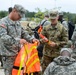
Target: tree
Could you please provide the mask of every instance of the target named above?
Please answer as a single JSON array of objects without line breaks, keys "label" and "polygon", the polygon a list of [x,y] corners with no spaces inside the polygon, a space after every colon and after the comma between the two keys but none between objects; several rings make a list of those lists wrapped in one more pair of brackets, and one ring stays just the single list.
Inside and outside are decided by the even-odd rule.
[{"label": "tree", "polygon": [[37,12],[35,15],[35,18],[38,18],[43,19],[44,15],[44,11],[43,13],[39,8],[36,8]]},{"label": "tree", "polygon": [[0,11],[0,19],[6,16],[7,16],[8,12],[6,11]]},{"label": "tree", "polygon": [[35,17],[33,16],[37,13],[33,12],[29,12],[27,9],[25,15],[25,16],[30,18]]}]

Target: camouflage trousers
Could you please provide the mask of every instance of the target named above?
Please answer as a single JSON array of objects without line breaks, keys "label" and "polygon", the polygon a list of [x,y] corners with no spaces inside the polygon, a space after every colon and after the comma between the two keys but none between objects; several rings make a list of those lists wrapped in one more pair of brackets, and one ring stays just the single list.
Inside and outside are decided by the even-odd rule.
[{"label": "camouflage trousers", "polygon": [[10,56],[12,57],[8,56],[10,57],[2,57],[3,66],[5,75],[12,75],[12,70],[13,66],[16,56]]},{"label": "camouflage trousers", "polygon": [[43,56],[41,62],[42,71],[42,75],[43,75],[44,72],[47,66],[52,62],[55,57],[51,57],[44,55]]}]

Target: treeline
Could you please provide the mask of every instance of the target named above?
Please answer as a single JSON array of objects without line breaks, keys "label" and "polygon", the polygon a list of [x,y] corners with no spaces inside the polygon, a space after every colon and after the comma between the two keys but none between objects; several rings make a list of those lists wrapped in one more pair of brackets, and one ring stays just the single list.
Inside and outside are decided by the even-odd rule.
[{"label": "treeline", "polygon": [[[43,16],[46,11],[44,12],[43,12],[39,10],[37,11],[39,12],[31,12],[27,10],[25,14],[26,17],[31,18],[40,18],[41,19],[45,16]],[[64,17],[67,21],[71,21],[76,24],[76,13],[64,12],[62,13],[64,13]],[[0,11],[0,19],[8,15],[8,11]]]},{"label": "treeline", "polygon": [[[27,10],[25,14],[25,16],[30,18],[35,17],[33,16],[37,13],[35,12],[30,12]],[[8,11],[0,11],[0,19],[8,15]]]},{"label": "treeline", "polygon": [[76,13],[64,12],[64,19],[65,17],[68,21],[72,21],[75,25],[76,23]]},{"label": "treeline", "polygon": [[0,19],[6,16],[7,16],[8,12],[6,11],[0,11]]},{"label": "treeline", "polygon": [[30,12],[27,10],[25,14],[25,16],[31,18],[36,16],[33,16],[37,13],[35,12]]}]

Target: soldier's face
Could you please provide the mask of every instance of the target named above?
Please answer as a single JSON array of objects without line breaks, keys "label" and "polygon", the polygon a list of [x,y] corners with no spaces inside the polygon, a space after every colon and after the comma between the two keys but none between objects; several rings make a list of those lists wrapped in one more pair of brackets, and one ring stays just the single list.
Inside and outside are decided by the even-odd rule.
[{"label": "soldier's face", "polygon": [[58,21],[58,17],[54,18],[56,19],[51,19],[51,24],[56,24]]},{"label": "soldier's face", "polygon": [[61,56],[70,56],[70,53],[66,51],[63,51],[61,54]]},{"label": "soldier's face", "polygon": [[13,15],[13,19],[16,21],[21,19],[21,18],[18,11],[15,9],[14,8]]}]

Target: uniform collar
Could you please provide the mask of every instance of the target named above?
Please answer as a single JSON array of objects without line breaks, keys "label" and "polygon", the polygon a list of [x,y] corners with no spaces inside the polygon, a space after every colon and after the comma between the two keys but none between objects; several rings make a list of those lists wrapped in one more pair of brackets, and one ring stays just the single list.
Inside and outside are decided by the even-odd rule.
[{"label": "uniform collar", "polygon": [[57,29],[58,28],[58,24],[60,23],[56,22],[58,23],[54,26],[51,25],[50,28],[53,29]]},{"label": "uniform collar", "polygon": [[14,25],[18,22],[16,21],[14,21],[9,18],[9,16],[7,16],[7,18],[10,24]]}]

